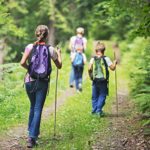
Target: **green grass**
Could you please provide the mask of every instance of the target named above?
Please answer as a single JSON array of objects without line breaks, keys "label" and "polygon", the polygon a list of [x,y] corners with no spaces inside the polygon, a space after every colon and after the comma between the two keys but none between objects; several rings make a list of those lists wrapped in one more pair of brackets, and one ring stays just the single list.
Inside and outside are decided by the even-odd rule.
[{"label": "green grass", "polygon": [[0,119],[0,132],[6,130],[10,125],[13,126],[16,124],[18,124],[23,121],[26,120],[27,113],[26,109],[28,106],[28,104],[25,99],[25,95],[23,87],[23,81],[24,71],[20,68],[18,64],[8,64],[2,66],[4,70],[3,74],[2,79],[0,82],[0,90],[1,88],[0,97]]},{"label": "green grass", "polygon": [[[57,115],[57,120],[56,137],[59,140],[53,140],[53,138],[54,130],[53,132],[54,117],[53,115],[45,122],[42,123],[41,132],[41,138],[39,141],[40,145],[36,148],[34,149],[41,149],[44,143],[44,150],[53,149],[55,146],[55,149],[62,150],[66,150],[75,149],[80,150],[87,149],[91,146],[89,144],[92,140],[91,138],[93,134],[96,134],[96,132],[100,131],[107,127],[108,122],[107,118],[101,118],[97,116],[91,114],[91,80],[90,82],[89,80],[84,83],[82,95],[77,93],[72,97],[68,98],[63,106],[58,110]],[[107,104],[104,110],[108,113],[111,113],[109,112],[112,102],[111,98],[110,96],[107,100]]]}]

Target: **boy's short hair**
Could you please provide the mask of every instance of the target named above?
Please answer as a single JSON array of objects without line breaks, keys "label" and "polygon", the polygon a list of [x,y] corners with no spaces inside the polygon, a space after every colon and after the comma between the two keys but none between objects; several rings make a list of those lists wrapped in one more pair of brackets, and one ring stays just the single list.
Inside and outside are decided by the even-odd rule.
[{"label": "boy's short hair", "polygon": [[77,33],[84,34],[84,28],[82,27],[78,27],[76,30]]},{"label": "boy's short hair", "polygon": [[101,41],[97,42],[96,46],[95,51],[101,51],[103,53],[105,51],[105,47],[104,43],[100,43],[100,42]]}]

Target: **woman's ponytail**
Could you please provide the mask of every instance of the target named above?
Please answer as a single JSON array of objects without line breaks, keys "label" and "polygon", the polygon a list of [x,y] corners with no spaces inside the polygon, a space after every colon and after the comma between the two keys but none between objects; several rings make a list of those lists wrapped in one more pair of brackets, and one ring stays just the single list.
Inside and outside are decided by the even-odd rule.
[{"label": "woman's ponytail", "polygon": [[37,41],[34,42],[34,45],[38,44],[37,43],[45,41],[47,39],[49,32],[49,30],[47,26],[45,25],[40,25],[36,28],[35,32],[36,38],[37,36]]}]

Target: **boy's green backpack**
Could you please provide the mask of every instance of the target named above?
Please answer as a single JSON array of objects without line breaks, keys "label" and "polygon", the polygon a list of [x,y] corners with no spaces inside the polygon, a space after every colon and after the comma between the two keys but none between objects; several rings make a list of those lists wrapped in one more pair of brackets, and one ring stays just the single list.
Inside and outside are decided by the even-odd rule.
[{"label": "boy's green backpack", "polygon": [[93,80],[100,81],[106,81],[104,80],[108,81],[109,79],[109,73],[108,66],[105,59],[105,56],[101,57],[99,57],[99,58],[95,56],[94,58],[93,71]]}]

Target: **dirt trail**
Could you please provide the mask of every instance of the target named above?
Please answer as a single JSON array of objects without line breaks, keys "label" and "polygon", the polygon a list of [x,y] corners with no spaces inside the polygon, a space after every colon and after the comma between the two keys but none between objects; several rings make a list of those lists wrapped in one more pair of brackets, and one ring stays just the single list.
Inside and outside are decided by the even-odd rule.
[{"label": "dirt trail", "polygon": [[[18,126],[9,130],[8,130],[6,135],[0,138],[0,150],[26,150],[27,148],[22,146],[20,143],[21,143],[21,141],[26,139],[27,135],[27,125],[20,125],[22,126]],[[73,96],[75,94],[75,90],[70,88],[68,89],[62,93],[60,97],[58,97],[57,104],[57,108],[58,108],[64,104],[65,100],[69,97]],[[44,108],[42,115],[42,120],[45,119],[47,119],[53,112],[54,114],[55,107],[55,103],[53,103],[50,107]]]},{"label": "dirt trail", "polygon": [[122,106],[123,107],[126,105],[124,104],[123,104],[127,98],[127,91],[125,92],[118,92],[118,101],[119,111],[118,116],[117,118],[116,107],[115,101],[112,106],[112,111],[108,114],[107,112],[106,116],[105,116],[109,123],[107,128],[102,131],[103,132],[97,133],[95,140],[96,141],[94,145],[93,143],[92,149],[95,150],[122,150],[124,149],[121,144],[118,140],[120,137],[118,130],[118,126],[122,126],[122,125],[124,122],[124,118],[127,114],[127,112],[122,112],[123,110]]},{"label": "dirt trail", "polygon": [[133,104],[132,104],[130,100],[129,102],[128,91],[120,89],[119,88],[118,94],[119,112],[117,118],[116,110],[116,106],[115,101],[112,106],[112,112],[111,110],[110,114],[106,114],[106,119],[108,119],[109,124],[107,128],[106,128],[101,132],[97,133],[93,141],[92,150],[149,150],[150,148],[150,142],[148,138],[146,139],[144,136],[143,131],[140,126],[137,126],[138,123],[137,116],[138,118],[137,114],[132,114],[135,112]]}]

